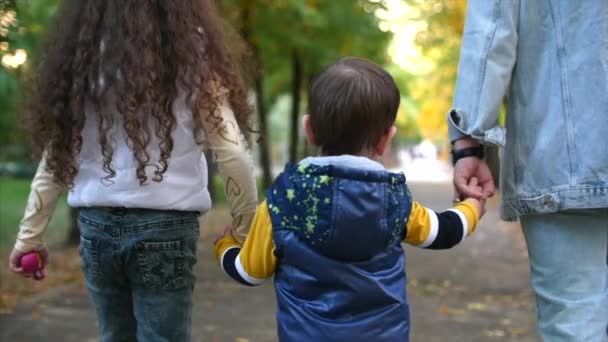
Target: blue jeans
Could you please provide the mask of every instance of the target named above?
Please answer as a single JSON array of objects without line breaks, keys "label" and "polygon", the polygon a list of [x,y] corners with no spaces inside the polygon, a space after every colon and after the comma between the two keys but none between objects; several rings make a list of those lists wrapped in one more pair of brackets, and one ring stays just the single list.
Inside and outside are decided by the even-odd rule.
[{"label": "blue jeans", "polygon": [[161,341],[172,342],[189,341],[193,290],[195,282],[193,267],[196,262],[196,251],[199,234],[198,212],[159,211],[140,209],[100,208],[80,208],[78,221],[81,232],[80,252],[85,279],[96,311],[101,341]]},{"label": "blue jeans", "polygon": [[521,217],[522,228],[527,241],[531,268],[531,283],[536,295],[538,322],[540,333],[545,342],[600,342],[608,341],[607,333],[608,321],[608,209],[587,210],[566,211],[553,214],[530,215]]}]

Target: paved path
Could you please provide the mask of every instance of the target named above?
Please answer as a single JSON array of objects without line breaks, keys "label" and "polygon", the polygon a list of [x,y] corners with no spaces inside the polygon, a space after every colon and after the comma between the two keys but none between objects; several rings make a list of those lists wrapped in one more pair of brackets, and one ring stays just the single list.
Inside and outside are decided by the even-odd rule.
[{"label": "paved path", "polygon": [[[539,341],[534,332],[533,300],[528,287],[528,266],[520,231],[516,225],[499,222],[496,208],[491,208],[476,233],[458,248],[447,251],[433,252],[406,247],[406,251],[410,284],[408,288],[413,326],[411,340],[428,342],[451,341],[461,342],[496,341]],[[209,229],[203,229],[199,260],[196,269],[198,281],[195,291],[195,306],[193,316],[193,341],[276,341],[274,314],[275,301],[271,282],[256,288],[246,288],[230,281],[216,265],[212,257],[210,244],[213,234]],[[47,341],[84,342],[97,340],[94,316],[84,288],[74,285],[55,290],[21,304],[13,314],[0,316],[0,341]],[[417,200],[435,209],[443,209],[450,205],[450,187],[446,184],[413,184],[412,189]],[[204,227],[219,227],[227,217],[224,211],[204,221]]]}]

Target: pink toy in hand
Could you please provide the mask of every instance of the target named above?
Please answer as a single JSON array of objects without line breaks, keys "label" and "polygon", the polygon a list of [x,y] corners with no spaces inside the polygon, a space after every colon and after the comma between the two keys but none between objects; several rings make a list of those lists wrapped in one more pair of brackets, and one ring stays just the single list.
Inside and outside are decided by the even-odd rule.
[{"label": "pink toy in hand", "polygon": [[33,274],[34,280],[42,280],[45,276],[44,268],[42,265],[42,260],[38,252],[30,252],[23,255],[20,260],[20,265],[25,273]]}]

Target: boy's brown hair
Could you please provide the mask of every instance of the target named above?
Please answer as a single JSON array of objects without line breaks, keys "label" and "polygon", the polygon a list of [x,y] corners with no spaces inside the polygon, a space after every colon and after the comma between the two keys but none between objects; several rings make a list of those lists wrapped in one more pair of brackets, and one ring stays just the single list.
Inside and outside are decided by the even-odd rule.
[{"label": "boy's brown hair", "polygon": [[325,155],[358,154],[365,149],[373,147],[394,123],[400,102],[400,96],[398,88],[390,74],[379,66],[368,60],[352,57],[345,57],[330,65],[317,75],[311,84],[309,91],[308,107],[312,129],[316,145],[321,148],[321,153]]}]

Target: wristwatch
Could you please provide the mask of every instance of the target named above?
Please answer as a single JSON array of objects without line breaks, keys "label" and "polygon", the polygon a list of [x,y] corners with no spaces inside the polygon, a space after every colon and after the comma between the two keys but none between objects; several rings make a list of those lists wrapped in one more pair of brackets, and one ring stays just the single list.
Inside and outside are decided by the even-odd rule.
[{"label": "wristwatch", "polygon": [[480,159],[484,159],[484,150],[483,146],[479,146],[475,147],[472,147],[464,148],[456,150],[452,150],[451,155],[452,153],[452,162],[454,166],[456,164],[458,160],[469,157],[476,157]]}]

